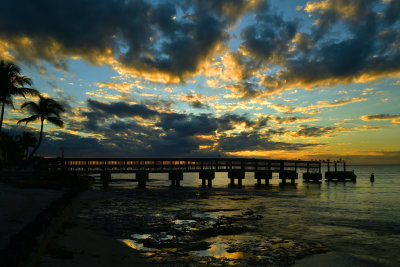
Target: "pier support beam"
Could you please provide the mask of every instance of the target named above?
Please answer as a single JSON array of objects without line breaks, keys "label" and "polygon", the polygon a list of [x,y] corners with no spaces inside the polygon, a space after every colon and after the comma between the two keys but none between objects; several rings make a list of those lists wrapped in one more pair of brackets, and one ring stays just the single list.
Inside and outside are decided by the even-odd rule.
[{"label": "pier support beam", "polygon": [[290,182],[293,184],[294,184],[296,179],[298,179],[298,173],[294,171],[280,171],[279,174],[279,179],[283,180],[282,181],[282,184],[285,184],[287,179],[292,181]]},{"label": "pier support beam", "polygon": [[171,186],[180,186],[180,181],[183,180],[183,171],[172,171],[174,172],[169,172],[169,179],[171,182]]},{"label": "pier support beam", "polygon": [[306,182],[320,182],[322,179],[322,174],[320,173],[312,173],[306,172],[308,173],[303,173],[303,180]]},{"label": "pier support beam", "polygon": [[111,173],[107,171],[102,171],[100,175],[101,181],[102,181],[103,187],[108,187],[109,183],[111,180]]},{"label": "pier support beam", "polygon": [[203,180],[202,181],[202,186],[203,188],[206,187],[206,181],[208,181],[208,187],[211,188],[212,186],[212,181],[215,177],[215,172],[213,171],[202,171],[200,172],[199,173],[199,179]]},{"label": "pier support beam", "polygon": [[233,186],[234,186],[235,182],[234,181],[236,178],[238,181],[238,186],[241,187],[242,185],[242,180],[245,179],[245,172],[243,171],[230,171],[232,172],[228,172],[228,177],[230,180],[230,185]]},{"label": "pier support beam", "polygon": [[262,180],[265,180],[265,185],[267,185],[269,184],[269,180],[272,179],[272,171],[268,171],[268,170],[266,171],[255,171],[254,173],[254,177],[257,181],[257,185],[260,186],[262,185]]},{"label": "pier support beam", "polygon": [[146,183],[148,180],[149,173],[144,171],[140,171],[142,172],[136,172],[136,180],[138,183],[138,187],[140,188],[144,188],[146,187]]},{"label": "pier support beam", "polygon": [[333,172],[327,171],[329,172],[325,172],[325,179],[329,181],[335,180],[340,181],[345,181],[350,180],[354,182],[356,182],[356,176],[354,172],[350,171],[339,171]]}]

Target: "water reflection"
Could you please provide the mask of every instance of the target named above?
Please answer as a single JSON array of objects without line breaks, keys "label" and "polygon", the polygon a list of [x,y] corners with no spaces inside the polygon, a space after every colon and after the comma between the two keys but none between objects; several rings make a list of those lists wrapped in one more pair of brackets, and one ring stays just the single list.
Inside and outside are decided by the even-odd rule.
[{"label": "water reflection", "polygon": [[212,244],[210,248],[206,250],[198,251],[196,251],[197,254],[201,256],[211,256],[217,258],[225,258],[231,260],[239,259],[244,257],[244,253],[242,252],[227,252],[227,245],[223,244]]},{"label": "water reflection", "polygon": [[[186,180],[187,184],[178,190],[163,189],[170,184],[167,180],[159,179],[144,192],[132,189],[135,184],[125,185],[126,200],[113,199],[109,202],[102,202],[97,212],[106,217],[119,222],[127,220],[126,227],[132,227],[132,221],[138,221],[146,225],[149,215],[159,219],[154,222],[160,222],[166,218],[184,238],[194,232],[208,234],[222,225],[221,221],[227,222],[234,218],[248,228],[248,232],[236,235],[234,240],[239,240],[232,249],[230,236],[220,235],[218,240],[207,240],[211,247],[194,248],[196,256],[232,260],[247,259],[249,251],[261,260],[269,260],[274,263],[277,259],[272,251],[292,251],[302,253],[325,252],[327,248],[313,247],[317,243],[323,243],[333,250],[340,249],[356,254],[375,255],[377,259],[395,264],[400,262],[398,252],[394,248],[400,246],[400,196],[400,167],[394,170],[375,167],[376,179],[374,185],[369,182],[370,168],[359,168],[355,170],[358,176],[357,183],[341,182],[303,183],[300,178],[294,186],[289,183],[281,185],[275,176],[270,185],[260,188],[254,189],[255,180],[247,176],[241,188],[228,189],[229,179],[222,173],[218,175],[213,183],[214,189],[199,189],[195,187],[201,183],[196,176]],[[122,242],[137,250],[146,250],[154,256],[164,253],[166,248],[160,250],[145,248],[142,240],[149,238],[159,242],[158,235],[146,230],[123,229],[125,233],[152,233],[145,235],[136,235]],[[264,217],[259,220],[249,220],[250,215],[244,219],[243,214],[249,210]],[[167,232],[163,238],[177,237],[175,232]],[[111,185],[111,191],[118,187],[122,188],[122,184]],[[184,243],[186,247],[177,249],[188,254],[186,248],[188,243]],[[191,215],[179,217],[175,215],[182,213]],[[107,227],[116,223],[111,221],[106,223]],[[291,254],[282,255],[288,259]],[[275,237],[280,238],[275,241],[270,238]],[[223,231],[230,230],[226,226]],[[235,220],[235,227],[239,224]]]},{"label": "water reflection", "polygon": [[131,248],[136,249],[134,250],[145,251],[152,251],[152,249],[148,248],[143,245],[143,243],[139,243],[133,240],[129,239],[119,239],[119,241],[123,242],[123,243]]}]

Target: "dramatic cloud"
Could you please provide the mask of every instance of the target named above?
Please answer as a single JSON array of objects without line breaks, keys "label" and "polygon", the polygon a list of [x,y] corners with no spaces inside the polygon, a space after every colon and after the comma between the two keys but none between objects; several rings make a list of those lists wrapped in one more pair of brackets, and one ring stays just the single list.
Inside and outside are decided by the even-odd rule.
[{"label": "dramatic cloud", "polygon": [[177,96],[177,99],[181,101],[189,103],[192,107],[197,108],[202,108],[206,109],[209,108],[208,102],[218,100],[219,97],[217,96],[212,96],[206,97],[200,94],[182,94]]},{"label": "dramatic cloud", "polygon": [[236,135],[222,137],[219,141],[219,148],[223,151],[230,152],[234,152],[246,150],[252,151],[253,150],[259,150],[263,151],[268,150],[297,150],[313,146],[308,144],[297,144],[282,142],[274,142],[269,140],[269,135],[263,135],[256,133],[241,133]]},{"label": "dramatic cloud", "polygon": [[131,105],[124,102],[104,103],[97,101],[88,99],[87,103],[89,108],[93,110],[104,114],[101,115],[111,116],[115,115],[121,118],[125,117],[129,117],[138,116],[143,118],[147,118],[152,117],[159,113],[148,108],[144,105],[136,104]]},{"label": "dramatic cloud", "polygon": [[299,126],[300,130],[295,133],[294,136],[301,137],[320,137],[324,135],[330,134],[334,131],[336,127],[310,127],[306,125],[301,125]]},{"label": "dramatic cloud", "polygon": [[394,115],[388,114],[376,114],[374,115],[365,115],[360,118],[361,120],[366,121],[374,121],[390,120],[394,123],[400,123],[400,114],[392,114]]},{"label": "dramatic cloud", "polygon": [[355,97],[351,98],[347,97],[346,98],[340,99],[335,100],[331,102],[325,101],[317,101],[317,103],[309,106],[303,107],[290,106],[281,104],[270,104],[269,107],[270,107],[281,113],[290,114],[290,113],[299,112],[303,114],[312,115],[320,112],[321,109],[328,108],[332,108],[354,103],[365,101],[367,100],[367,98]]},{"label": "dramatic cloud", "polygon": [[282,117],[276,116],[278,117],[272,117],[272,121],[277,123],[280,124],[284,124],[299,123],[304,122],[316,120],[314,118],[308,117],[300,117],[294,116],[286,117]]},{"label": "dramatic cloud", "polygon": [[[45,125],[46,139],[39,153],[52,153],[62,146],[75,155],[156,156],[268,156],[297,158],[300,149],[318,155],[337,148],[321,142],[334,137],[341,148],[350,147],[353,154],[363,146],[361,132],[380,133],[383,146],[394,143],[394,127],[400,123],[396,102],[400,73],[400,0],[315,0],[303,1],[301,8],[296,1],[264,0],[170,0],[161,1],[139,0],[105,0],[37,1],[17,0],[4,2],[0,11],[0,59],[10,60],[22,67],[23,73],[33,78],[36,88],[65,105],[65,128],[56,130],[49,124]],[[14,97],[16,110],[6,107],[4,129],[8,129],[26,114],[17,109],[25,99]],[[354,136],[354,144],[348,145],[348,135]],[[39,129],[38,124],[29,124],[30,130]],[[365,125],[361,120],[371,122]]]},{"label": "dramatic cloud", "polygon": [[[340,83],[363,82],[400,73],[400,34],[398,30],[398,22],[400,18],[400,5],[399,1],[392,1],[386,4],[383,11],[374,9],[376,4],[382,4],[377,0],[357,0],[351,1],[337,0],[309,1],[304,9],[315,19],[310,33],[299,32],[299,21],[284,21],[281,16],[275,15],[271,9],[266,8],[258,13],[257,23],[244,29],[242,33],[242,46],[243,54],[252,57],[254,61],[262,61],[264,67],[278,67],[278,71],[264,76],[262,82],[267,92],[271,93],[296,87],[305,88],[313,88],[317,86],[330,86]],[[341,34],[336,33],[341,28]]]},{"label": "dramatic cloud", "polygon": [[[227,28],[231,25],[242,15],[256,6],[258,1],[234,0],[214,1],[163,1],[155,5],[143,0],[119,1],[100,0],[95,2],[76,0],[57,2],[46,0],[34,3],[24,0],[10,1],[0,10],[0,53],[6,54],[7,49],[13,51],[13,55],[16,59],[34,63],[44,59],[57,67],[67,69],[68,57],[82,58],[95,65],[109,64],[136,74],[141,74],[149,79],[163,81],[179,81],[197,72],[208,56],[212,56],[227,38]],[[17,17],[19,23],[14,23]]]},{"label": "dramatic cloud", "polygon": [[[43,148],[38,152],[45,153],[55,146],[65,147],[74,155],[80,150],[90,156],[90,150],[102,151],[108,155],[115,155],[132,156],[136,155],[159,156],[178,156],[209,155],[214,156],[223,155],[229,152],[238,152],[246,150],[297,150],[311,146],[307,144],[295,144],[287,142],[274,141],[273,137],[282,135],[288,131],[283,128],[267,128],[268,117],[252,120],[247,117],[228,113],[218,117],[211,114],[188,114],[172,112],[157,112],[142,104],[128,104],[123,102],[105,103],[93,100],[87,100],[87,109],[80,110],[83,122],[71,122],[63,132],[55,132],[46,136],[51,142],[45,143]],[[263,129],[263,133],[259,132]]]},{"label": "dramatic cloud", "polygon": [[260,96],[263,92],[262,90],[256,89],[256,85],[253,84],[248,82],[241,82],[241,83],[233,85],[226,85],[225,88],[230,90],[234,93],[225,95],[224,98],[237,99],[237,98],[242,99],[251,99]]}]

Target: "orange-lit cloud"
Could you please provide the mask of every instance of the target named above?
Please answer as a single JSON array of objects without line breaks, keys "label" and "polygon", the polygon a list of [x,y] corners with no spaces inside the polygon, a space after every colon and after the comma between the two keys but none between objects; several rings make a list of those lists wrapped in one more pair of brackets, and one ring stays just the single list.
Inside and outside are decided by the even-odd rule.
[{"label": "orange-lit cloud", "polygon": [[318,101],[317,104],[312,105],[305,107],[290,106],[279,104],[271,104],[267,105],[271,108],[272,108],[281,113],[290,114],[290,113],[299,112],[303,114],[312,115],[318,113],[320,109],[337,107],[353,103],[355,103],[369,100],[367,98],[357,97],[349,98],[351,97],[347,97],[345,98],[332,101],[334,102],[322,101]]},{"label": "orange-lit cloud", "polygon": [[365,121],[380,121],[389,120],[393,123],[400,123],[400,114],[376,114],[374,115],[365,115],[359,118],[362,120]]},{"label": "orange-lit cloud", "polygon": [[125,93],[126,94],[130,93],[130,90],[133,88],[134,84],[125,82],[120,83],[110,82],[96,82],[95,85],[101,88],[108,88],[113,89],[121,93]]}]

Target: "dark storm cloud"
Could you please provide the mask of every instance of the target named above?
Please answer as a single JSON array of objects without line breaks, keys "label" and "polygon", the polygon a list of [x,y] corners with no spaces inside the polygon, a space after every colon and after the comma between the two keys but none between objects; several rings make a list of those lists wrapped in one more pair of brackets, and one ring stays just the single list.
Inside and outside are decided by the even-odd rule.
[{"label": "dark storm cloud", "polygon": [[198,134],[210,134],[217,130],[218,126],[214,118],[210,116],[205,114],[195,115],[191,115],[172,113],[165,113],[160,116],[161,121],[155,125],[163,128],[166,132],[167,131],[173,130],[178,135],[192,136]]},{"label": "dark storm cloud", "polygon": [[150,109],[145,105],[139,104],[130,104],[120,101],[122,102],[105,103],[94,100],[88,99],[87,104],[88,108],[93,110],[102,113],[107,116],[111,116],[115,115],[121,118],[126,117],[139,116],[143,118],[149,118],[158,115],[158,112]]},{"label": "dark storm cloud", "polygon": [[[222,1],[208,0],[195,0],[195,2],[207,12],[211,10],[215,12],[219,17],[225,17],[229,20],[234,21],[238,19],[243,13],[261,4],[263,0],[250,1],[242,0],[226,0]],[[251,2],[255,5],[253,7]]]},{"label": "dark storm cloud", "polygon": [[[92,1],[86,0],[55,1],[47,0],[37,1],[18,0],[5,3],[0,11],[0,40],[7,41],[15,50],[17,59],[33,62],[39,59],[44,59],[61,68],[67,68],[67,56],[79,56],[94,64],[102,64],[101,57],[107,55],[117,58],[124,66],[132,68],[140,72],[155,73],[160,72],[173,77],[182,78],[197,71],[199,64],[212,52],[216,45],[227,38],[226,28],[251,7],[250,2],[233,0],[217,1],[162,1],[156,4],[142,0],[132,0],[128,1],[118,0],[111,1],[105,0]],[[28,37],[29,41],[21,38]]]},{"label": "dark storm cloud", "polygon": [[235,128],[235,125],[245,123],[245,125],[249,127],[250,126],[253,124],[246,116],[228,113],[225,114],[217,119],[218,127],[219,131],[223,131],[222,132],[231,130]]},{"label": "dark storm cloud", "polygon": [[335,127],[310,127],[306,125],[300,125],[300,130],[295,133],[294,136],[301,137],[320,137],[331,133],[337,128]]},{"label": "dark storm cloud", "polygon": [[253,57],[267,62],[278,63],[282,61],[287,55],[290,42],[294,37],[297,31],[297,22],[293,21],[288,22],[283,20],[282,15],[273,13],[266,2],[261,9],[260,8],[256,14],[256,23],[243,29],[241,33],[241,37],[243,40],[243,44]]},{"label": "dark storm cloud", "polygon": [[[97,145],[102,147],[101,151],[115,155],[131,156],[136,155],[145,156],[206,156],[213,156],[222,155],[226,152],[233,152],[247,150],[276,150],[280,149],[295,150],[307,147],[309,145],[303,145],[272,141],[271,137],[275,135],[281,135],[287,132],[284,128],[267,129],[263,135],[256,132],[262,129],[266,129],[269,117],[252,120],[246,116],[227,113],[219,117],[212,114],[188,114],[172,112],[168,113],[151,111],[146,105],[130,105],[122,102],[110,103],[104,103],[88,99],[88,110],[80,114],[85,118],[80,127],[82,132],[96,134],[102,136]],[[247,128],[253,130],[235,134],[227,134],[228,131],[235,129],[239,125],[243,125]],[[71,135],[65,135],[65,147],[70,142],[77,144],[85,138],[80,136],[77,140],[70,140]],[[71,127],[78,128],[80,123],[75,123]],[[210,148],[207,150],[199,150],[201,146]],[[143,118],[147,123],[142,123]],[[137,119],[139,115],[141,119]]]},{"label": "dark storm cloud", "polygon": [[273,10],[265,8],[259,16],[257,23],[246,28],[242,31],[243,46],[249,53],[254,61],[264,61],[264,66],[275,66],[280,68],[279,75],[274,74],[268,75],[262,81],[267,91],[273,93],[287,88],[298,87],[310,88],[323,85],[333,85],[339,83],[349,83],[357,79],[361,81],[378,78],[386,75],[400,72],[400,33],[397,28],[400,17],[400,6],[399,1],[392,1],[384,5],[384,9],[381,13],[375,9],[375,5],[382,5],[381,0],[356,0],[352,1],[336,0],[328,0],[325,5],[317,5],[313,7],[314,2],[308,2],[306,9],[316,22],[311,29],[311,33],[300,33],[299,21],[286,21],[274,14]]},{"label": "dark storm cloud", "polygon": [[125,118],[140,117],[145,119],[154,117],[154,116],[158,115],[158,112],[150,109],[145,105],[141,104],[130,104],[120,101],[122,102],[105,103],[94,100],[88,99],[87,101],[87,105],[90,110],[88,111],[82,112],[82,116],[88,118],[84,123],[86,128],[92,131],[95,130],[99,130],[98,127],[99,125],[104,123],[108,119],[116,117],[121,118]]}]

